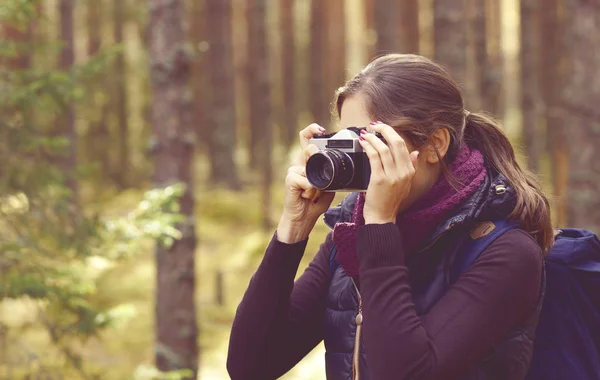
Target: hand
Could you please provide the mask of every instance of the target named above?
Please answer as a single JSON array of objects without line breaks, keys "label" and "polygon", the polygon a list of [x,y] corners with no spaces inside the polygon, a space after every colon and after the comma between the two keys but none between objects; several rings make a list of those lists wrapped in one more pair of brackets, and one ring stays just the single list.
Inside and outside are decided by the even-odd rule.
[{"label": "hand", "polygon": [[395,222],[396,216],[401,209],[403,201],[407,198],[415,172],[416,163],[419,153],[418,151],[409,152],[405,142],[399,134],[390,126],[378,122],[371,125],[372,130],[382,134],[388,145],[373,134],[362,130],[360,143],[368,156],[371,168],[371,176],[367,191],[363,213],[366,224]]},{"label": "hand", "polygon": [[316,124],[311,124],[299,133],[302,151],[288,170],[285,183],[284,210],[277,231],[278,240],[288,243],[292,243],[306,239],[318,219],[329,207],[335,195],[331,192],[322,192],[314,188],[307,179],[305,170],[307,159],[319,149],[308,142],[313,135],[324,133],[325,129]]}]

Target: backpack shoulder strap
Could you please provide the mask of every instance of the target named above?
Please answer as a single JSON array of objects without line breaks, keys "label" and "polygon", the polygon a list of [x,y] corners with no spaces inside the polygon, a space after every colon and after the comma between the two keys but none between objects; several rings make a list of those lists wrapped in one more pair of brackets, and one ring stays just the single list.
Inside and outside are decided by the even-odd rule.
[{"label": "backpack shoulder strap", "polygon": [[337,247],[338,246],[334,245],[330,252],[329,262],[329,266],[330,272],[333,276],[333,274],[337,269],[339,265],[339,263],[335,259],[337,252]]},{"label": "backpack shoulder strap", "polygon": [[485,249],[495,241],[499,237],[506,232],[510,230],[518,227],[518,222],[507,220],[492,221],[483,222],[478,225],[466,236],[465,241],[460,245],[453,262],[450,271],[450,283],[455,283],[461,275],[467,271],[473,264]]}]

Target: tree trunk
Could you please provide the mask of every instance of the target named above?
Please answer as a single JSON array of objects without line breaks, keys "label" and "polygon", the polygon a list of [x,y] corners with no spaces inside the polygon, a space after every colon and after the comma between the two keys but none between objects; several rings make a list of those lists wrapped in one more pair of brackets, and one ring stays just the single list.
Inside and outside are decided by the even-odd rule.
[{"label": "tree trunk", "polygon": [[597,1],[581,0],[567,0],[567,11],[570,18],[565,24],[570,28],[567,32],[571,66],[569,74],[569,84],[565,87],[566,115],[568,115],[570,146],[569,187],[568,185],[569,225],[589,229],[600,234],[600,198],[597,193],[600,188],[600,162],[596,154],[600,141],[600,113],[597,108],[600,103],[600,75],[597,70],[600,65],[600,5]]},{"label": "tree trunk", "polygon": [[363,0],[364,4],[365,23],[365,47],[368,61],[371,61],[375,56],[376,47],[377,39],[377,35],[375,23],[375,10],[376,0]]},{"label": "tree trunk", "polygon": [[[560,100],[559,96],[562,88],[567,84],[564,82],[565,74],[561,67],[561,61],[566,58],[562,53],[564,44],[561,38],[564,26],[559,17],[558,8],[559,0],[544,0],[544,5],[540,10],[540,30],[538,43],[540,47],[540,58],[538,62],[539,82],[540,93],[543,106],[543,114],[547,136],[548,150],[550,154],[554,196],[556,200],[556,220],[560,223],[567,222],[566,193],[568,182],[568,155],[565,142],[567,138],[563,124],[571,121],[563,120],[560,110]],[[554,43],[546,43],[551,40]]]},{"label": "tree trunk", "polygon": [[193,108],[192,115],[193,125],[198,137],[197,144],[197,149],[207,152],[212,150],[209,146],[211,140],[205,137],[210,133],[207,119],[205,115],[206,106],[204,102],[208,97],[208,79],[205,74],[208,68],[207,55],[205,51],[206,39],[207,38],[204,26],[206,22],[205,10],[206,8],[206,1],[194,0],[191,3],[188,22],[190,26],[189,33],[189,40],[193,44],[194,58],[191,69],[192,71],[191,86],[193,94]]},{"label": "tree trunk", "polygon": [[153,180],[156,186],[161,187],[183,182],[186,186],[185,194],[180,201],[180,211],[186,219],[179,227],[183,237],[168,248],[159,245],[156,250],[157,275],[156,298],[156,367],[163,371],[189,369],[194,372],[190,379],[195,379],[198,367],[197,322],[194,302],[195,274],[194,254],[196,246],[194,226],[194,207],[192,165],[195,135],[190,125],[191,118],[190,101],[186,94],[190,76],[190,66],[185,47],[186,40],[183,28],[184,20],[184,0],[149,0],[149,44],[150,74],[152,89],[152,123],[156,144],[153,149],[155,169]]},{"label": "tree trunk", "polygon": [[[106,97],[104,84],[90,83],[91,91],[89,99],[89,103],[93,110],[90,110],[93,114],[88,117],[89,126],[85,138],[85,148],[82,149],[88,160],[92,162],[96,161],[100,161],[100,178],[110,178],[112,174],[111,158],[109,145],[110,137],[107,120],[107,115],[110,111]],[[103,1],[92,1],[87,4],[87,30],[88,38],[87,53],[90,58],[96,55],[101,49],[103,37],[102,38],[103,15]],[[103,93],[101,97],[97,96],[99,93]]]},{"label": "tree trunk", "polygon": [[298,132],[298,110],[295,93],[296,89],[295,83],[296,51],[294,24],[294,0],[280,0],[280,17],[282,68],[283,102],[283,123],[284,127],[283,138],[283,143],[286,148],[291,147],[296,141]]},{"label": "tree trunk", "polygon": [[380,55],[383,53],[399,53],[401,50],[401,36],[398,32],[398,25],[400,25],[400,11],[401,13],[400,2],[397,0],[375,0],[374,19],[375,27],[377,35],[376,44],[376,55]]},{"label": "tree trunk", "polygon": [[[126,46],[124,46],[123,51],[118,54],[115,61],[114,84],[115,85],[113,98],[116,114],[117,125],[118,157],[114,178],[117,185],[122,189],[128,187],[129,171],[129,153],[128,116],[127,79],[125,55]],[[116,44],[127,44],[123,37],[123,29],[125,21],[125,13],[126,0],[114,0],[113,7],[114,14],[113,35]]]},{"label": "tree trunk", "polygon": [[326,69],[328,60],[339,58],[330,56],[327,51],[327,2],[320,0],[312,0],[311,5],[311,20],[310,68],[309,73],[310,77],[309,100],[309,105],[313,120],[320,125],[327,127],[331,119],[329,110],[330,96],[327,86]]},{"label": "tree trunk", "polygon": [[232,0],[207,0],[207,9],[205,13],[207,28],[209,69],[211,89],[209,98],[211,105],[208,110],[208,124],[207,137],[209,141],[210,178],[214,184],[222,184],[233,190],[239,190],[240,186],[234,158],[236,150],[236,125],[233,51],[232,42]]},{"label": "tree trunk", "polygon": [[329,19],[335,21],[326,23],[328,27],[327,50],[329,59],[324,59],[327,64],[326,87],[326,96],[329,112],[328,114],[331,118],[331,103],[335,92],[338,87],[342,86],[346,78],[346,64],[345,19],[344,0],[328,0],[327,3],[328,6],[327,13]]},{"label": "tree trunk", "polygon": [[469,19],[468,28],[468,43],[467,48],[469,55],[469,75],[465,84],[465,90],[466,106],[469,110],[476,111],[484,109],[489,112],[490,110],[484,108],[484,99],[488,94],[484,92],[488,65],[486,31],[486,13],[485,2],[482,0],[469,0],[468,15]]},{"label": "tree trunk", "polygon": [[402,0],[399,4],[399,10],[400,14],[399,19],[399,30],[398,35],[401,43],[399,52],[417,54],[419,53],[420,38],[419,21],[419,0]]},{"label": "tree trunk", "polygon": [[504,54],[502,50],[501,33],[501,17],[502,11],[501,2],[494,0],[485,0],[485,13],[483,17],[487,20],[485,23],[486,45],[486,56],[484,69],[484,73],[481,84],[482,102],[482,107],[497,117],[501,117],[504,110],[504,103],[503,99],[504,91],[504,66]]},{"label": "tree trunk", "polygon": [[539,87],[538,82],[539,50],[538,39],[539,24],[538,19],[539,5],[538,0],[521,0],[520,6],[521,44],[520,56],[521,70],[521,98],[522,120],[522,138],[527,154],[527,164],[529,169],[534,172],[538,171],[543,145],[541,128],[539,124]]},{"label": "tree trunk", "polygon": [[[33,20],[24,32],[20,29],[7,25],[3,25],[2,28],[4,36],[3,37],[8,41],[20,44],[27,44],[28,42],[32,42],[33,32]],[[31,54],[28,52],[20,51],[16,57],[8,59],[7,66],[13,69],[26,69],[31,67]],[[29,46],[27,49],[31,49]]]},{"label": "tree trunk", "polygon": [[271,93],[271,84],[267,38],[266,17],[267,10],[266,5],[266,0],[248,0],[248,26],[249,30],[248,37],[248,55],[249,83],[248,87],[250,103],[250,129],[255,140],[254,145],[257,150],[255,154],[257,167],[261,169],[261,186],[263,226],[265,230],[271,230],[271,188],[272,178],[271,155],[273,144]]},{"label": "tree trunk", "polygon": [[453,78],[464,91],[466,83],[467,53],[466,47],[467,43],[465,9],[463,4],[463,0],[434,0],[434,30],[435,60],[446,67]]},{"label": "tree trunk", "polygon": [[[56,126],[58,135],[68,140],[69,144],[66,150],[66,154],[59,158],[58,161],[67,178],[66,183],[72,192],[72,196],[76,201],[78,194],[77,183],[75,178],[77,143],[77,137],[75,122],[75,109],[74,104],[70,103],[65,105],[62,115],[60,116]],[[70,71],[74,63],[74,37],[73,20],[74,4],[73,0],[60,0],[59,4],[60,28],[59,33],[61,41],[63,45],[60,52],[59,63],[59,68],[66,72]]]}]

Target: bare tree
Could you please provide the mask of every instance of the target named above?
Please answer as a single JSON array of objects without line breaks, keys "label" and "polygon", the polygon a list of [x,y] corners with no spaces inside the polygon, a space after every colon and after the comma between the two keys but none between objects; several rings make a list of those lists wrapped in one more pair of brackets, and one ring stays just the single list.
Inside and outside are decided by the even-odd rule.
[{"label": "bare tree", "polygon": [[399,10],[400,14],[399,21],[399,38],[401,42],[400,52],[418,54],[420,45],[419,14],[419,0],[403,0],[399,2]]},{"label": "bare tree", "polygon": [[184,19],[184,0],[150,0],[148,4],[149,10],[149,38],[148,42],[152,91],[152,123],[156,143],[153,150],[155,169],[153,180],[156,186],[162,187],[176,183],[184,183],[186,187],[185,195],[180,199],[180,211],[186,219],[178,226],[182,233],[182,238],[169,247],[159,245],[156,250],[156,271],[157,275],[156,298],[156,340],[155,357],[157,368],[164,371],[183,369],[190,369],[194,374],[188,378],[195,379],[198,367],[198,356],[196,311],[194,302],[195,274],[194,254],[196,246],[194,227],[194,199],[192,167],[195,134],[190,124],[191,118],[190,102],[187,87],[190,77],[190,65],[185,46]]},{"label": "bare tree", "polygon": [[484,74],[480,85],[482,96],[482,107],[500,118],[504,109],[503,95],[504,95],[503,77],[504,69],[504,54],[502,50],[501,35],[501,15],[502,13],[501,2],[494,0],[485,0],[484,24],[486,47]]},{"label": "bare tree", "polygon": [[[123,51],[118,54],[115,61],[114,74],[114,86],[113,103],[116,113],[118,144],[118,157],[114,175],[115,183],[121,188],[126,188],[129,181],[129,138],[128,115],[127,79],[125,55],[125,45]],[[113,36],[115,43],[119,44],[126,45],[126,41],[124,38],[125,8],[127,4],[126,0],[114,0],[113,5],[113,15],[114,19],[113,28]]]},{"label": "bare tree", "polygon": [[569,168],[567,147],[565,143],[567,137],[565,133],[564,121],[560,113],[561,105],[560,96],[561,90],[565,85],[565,73],[561,64],[566,58],[564,44],[561,38],[565,29],[564,22],[559,12],[559,6],[562,0],[544,0],[543,7],[540,7],[539,58],[538,65],[540,97],[543,109],[543,116],[547,138],[548,150],[550,154],[554,195],[556,200],[555,207],[556,219],[560,222],[566,221],[567,216],[566,201],[566,192],[568,184],[568,172]]},{"label": "bare tree", "polygon": [[263,227],[267,230],[271,229],[271,196],[272,168],[271,155],[273,144],[271,93],[271,84],[267,38],[266,17],[266,0],[249,0],[248,5],[248,26],[249,30],[248,37],[248,55],[250,114],[250,127],[254,141],[256,165],[261,171],[261,186]]},{"label": "bare tree", "polygon": [[452,76],[459,84],[464,89],[466,84],[467,56],[467,30],[465,26],[466,21],[465,14],[465,8],[463,0],[434,0],[434,28],[435,60],[446,67]]},{"label": "bare tree", "polygon": [[321,58],[327,64],[326,85],[326,92],[325,96],[329,105],[336,89],[343,84],[345,78],[346,60],[345,21],[344,0],[327,0],[328,7],[327,12],[328,17],[331,21],[327,23],[328,28],[327,39],[327,44],[328,58]]},{"label": "bare tree", "polygon": [[400,23],[401,2],[397,0],[375,0],[374,19],[377,36],[376,45],[376,54],[387,53],[397,53],[401,51],[401,36],[398,32],[398,26]]},{"label": "bare tree", "polygon": [[310,45],[310,75],[309,98],[309,107],[312,114],[313,121],[324,126],[328,125],[330,118],[329,108],[330,96],[327,86],[326,69],[328,60],[333,58],[327,52],[328,41],[327,30],[327,2],[320,0],[312,0],[311,4]]},{"label": "bare tree", "polygon": [[210,178],[214,183],[226,185],[230,189],[237,190],[241,188],[234,158],[236,143],[236,125],[233,50],[232,31],[232,0],[207,0],[205,18],[207,26],[206,33],[209,42],[208,59],[208,66],[210,77],[211,90],[209,94],[210,106],[207,110],[208,118],[208,126],[207,133],[210,164]]},{"label": "bare tree", "polygon": [[539,21],[538,16],[539,8],[539,0],[521,0],[520,6],[521,44],[520,56],[521,70],[521,105],[523,125],[522,128],[522,134],[523,142],[526,148],[527,156],[527,165],[530,170],[537,172],[543,147],[539,110],[539,98],[538,69],[539,63],[538,59],[539,55]]},{"label": "bare tree", "polygon": [[[75,117],[75,106],[70,102],[64,105],[64,109],[56,124],[56,133],[69,141],[66,154],[58,159],[60,164],[67,176],[67,184],[76,200],[78,191],[75,177],[77,142],[78,137],[76,132]],[[73,0],[60,0],[58,6],[59,6],[60,28],[59,33],[61,41],[63,45],[60,52],[59,61],[59,68],[66,72],[70,71],[74,63],[74,37],[73,20],[74,4]]]},{"label": "bare tree", "polygon": [[280,18],[282,66],[283,104],[283,123],[284,127],[283,136],[283,142],[286,147],[289,147],[296,142],[298,123],[298,107],[296,103],[296,87],[295,82],[296,58],[296,50],[294,26],[294,0],[280,0],[280,10],[281,14]]},{"label": "bare tree", "polygon": [[568,78],[568,84],[564,89],[563,98],[566,108],[565,121],[569,124],[570,150],[569,181],[568,191],[569,223],[580,227],[587,228],[600,233],[600,199],[597,194],[600,187],[600,163],[596,154],[600,141],[600,112],[597,107],[600,102],[600,75],[597,70],[600,65],[600,5],[597,1],[577,0],[568,0],[566,12],[569,16],[567,33],[570,68]]}]

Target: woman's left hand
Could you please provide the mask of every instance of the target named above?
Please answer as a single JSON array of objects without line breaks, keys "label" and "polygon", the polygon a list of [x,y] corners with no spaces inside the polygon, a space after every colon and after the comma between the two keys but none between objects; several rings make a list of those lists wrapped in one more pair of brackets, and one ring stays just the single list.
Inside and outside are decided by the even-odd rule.
[{"label": "woman's left hand", "polygon": [[373,134],[362,130],[360,143],[368,156],[371,168],[371,176],[367,191],[363,213],[366,224],[376,223],[381,224],[391,222],[395,223],[397,214],[400,210],[410,191],[412,180],[414,176],[416,163],[419,153],[418,151],[409,152],[404,140],[392,127],[379,122],[370,126],[371,130],[382,134],[388,145]]}]

